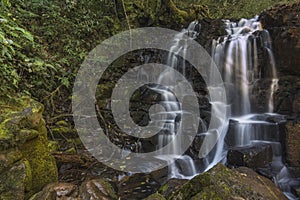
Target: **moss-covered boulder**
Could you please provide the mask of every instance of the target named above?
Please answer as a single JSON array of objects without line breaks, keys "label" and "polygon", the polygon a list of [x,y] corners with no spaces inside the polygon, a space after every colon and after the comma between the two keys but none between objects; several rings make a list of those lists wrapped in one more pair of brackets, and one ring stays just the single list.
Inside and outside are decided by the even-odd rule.
[{"label": "moss-covered boulder", "polygon": [[54,159],[50,154],[48,148],[47,129],[46,131],[45,123],[42,117],[43,105],[27,97],[19,97],[12,100],[6,98],[0,99],[0,166],[0,199],[26,199],[47,184],[51,182],[56,181],[58,176],[56,164]]},{"label": "moss-covered boulder", "polygon": [[155,193],[151,195],[144,199],[145,200],[166,200],[166,198],[162,195],[158,193]]},{"label": "moss-covered boulder", "polygon": [[169,198],[173,200],[206,199],[252,199],[281,200],[286,199],[283,193],[269,180],[259,175],[250,169],[244,167],[236,170],[232,170],[228,168],[221,164],[219,164],[207,172],[199,175],[195,177],[186,183]]},{"label": "moss-covered boulder", "polygon": [[99,179],[95,179],[84,181],[80,186],[70,183],[61,182],[51,183],[44,187],[43,190],[37,193],[30,198],[30,200],[59,200],[57,199],[66,200],[114,200],[118,199],[117,195],[111,185],[107,180],[101,178]]},{"label": "moss-covered boulder", "polygon": [[182,185],[188,181],[189,180],[183,179],[171,179],[167,181],[167,183],[162,186],[162,187],[157,191],[161,194],[167,199],[175,193]]},{"label": "moss-covered boulder", "polygon": [[[1,173],[0,174],[0,199],[5,200],[10,200],[12,199],[21,200],[25,198],[25,194],[24,192],[25,190],[30,188],[30,182],[32,177],[30,172],[30,168],[27,161],[23,160],[16,163],[15,163],[6,170]],[[26,180],[30,180],[27,183]]]},{"label": "moss-covered boulder", "polygon": [[91,180],[83,182],[80,188],[80,196],[82,200],[99,199],[115,200],[118,199],[118,198],[114,190],[109,182],[104,179],[94,179],[92,180]]},{"label": "moss-covered boulder", "polygon": [[30,200],[55,200],[59,199],[66,200],[77,200],[78,198],[78,188],[77,186],[70,183],[51,183],[44,187],[43,190],[38,193],[37,193],[30,198]]}]

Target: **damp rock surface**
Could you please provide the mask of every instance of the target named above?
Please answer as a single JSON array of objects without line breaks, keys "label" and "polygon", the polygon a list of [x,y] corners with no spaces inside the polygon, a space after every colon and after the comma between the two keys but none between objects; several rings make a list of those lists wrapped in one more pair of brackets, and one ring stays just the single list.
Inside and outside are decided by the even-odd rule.
[{"label": "damp rock surface", "polygon": [[204,199],[246,199],[283,200],[287,198],[284,195],[276,186],[276,185],[269,180],[259,175],[251,169],[243,167],[237,169],[231,170],[223,165],[219,164],[207,172],[199,175],[195,177],[186,183],[169,198],[173,200]]},{"label": "damp rock surface", "polygon": [[82,200],[98,199],[109,200],[114,200],[118,199],[117,195],[116,195],[114,190],[112,187],[106,180],[102,179],[93,179],[95,180],[90,180],[85,182],[81,185],[80,192],[80,196]]},{"label": "damp rock surface", "polygon": [[288,122],[286,126],[286,161],[289,166],[294,167],[300,168],[300,122]]},{"label": "damp rock surface", "polygon": [[260,15],[260,20],[262,21],[263,27],[268,30],[272,39],[272,44],[276,65],[279,75],[279,86],[278,90],[275,94],[275,112],[295,117],[300,117],[300,77],[299,79],[300,71],[300,18],[299,13],[300,7],[300,3],[298,2],[291,4],[284,4],[275,6],[267,10]]},{"label": "damp rock surface", "polygon": [[272,149],[272,145],[270,144],[260,143],[256,143],[256,144],[244,147],[236,147],[229,149],[227,156],[227,162],[229,165],[236,166],[243,166],[251,168],[256,169],[261,167],[262,168],[266,167],[268,164],[272,162],[273,154]]}]

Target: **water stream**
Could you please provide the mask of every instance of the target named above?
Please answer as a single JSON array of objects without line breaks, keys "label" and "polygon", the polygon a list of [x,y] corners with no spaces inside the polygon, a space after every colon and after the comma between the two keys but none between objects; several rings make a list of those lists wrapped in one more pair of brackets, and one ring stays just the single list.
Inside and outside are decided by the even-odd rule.
[{"label": "water stream", "polygon": [[[188,179],[199,173],[206,171],[222,160],[225,163],[227,150],[234,147],[245,148],[256,145],[267,144],[272,145],[273,158],[270,170],[274,181],[284,192],[289,199],[293,199],[297,198],[291,193],[291,184],[299,183],[289,173],[287,168],[283,163],[281,142],[280,135],[280,126],[285,120],[284,116],[278,115],[274,113],[274,95],[278,89],[278,79],[270,36],[267,30],[264,30],[257,17],[250,19],[242,19],[236,23],[228,20],[224,20],[227,34],[213,41],[212,48],[212,57],[221,72],[224,81],[228,100],[229,98],[231,116],[223,122],[226,128],[224,133],[222,133],[219,141],[214,148],[214,153],[204,159],[202,167],[197,166],[194,161],[190,156],[177,153],[177,145],[170,146],[170,155],[160,158],[169,161],[169,178],[184,178]],[[164,119],[164,129],[168,131],[158,136],[158,140],[157,149],[162,148],[175,138],[176,134],[181,128],[181,115],[190,113],[185,113],[181,110],[181,106],[172,92],[172,88],[162,88],[154,86],[150,88],[161,95],[161,102],[164,106],[166,111],[159,113],[155,113],[155,115],[167,115]],[[194,30],[198,23],[193,21],[187,29],[176,35],[172,46],[169,52],[182,52],[185,56],[188,47],[187,42],[183,39],[183,35],[188,34],[191,40],[195,39],[198,33]],[[255,105],[250,98],[253,93],[253,87],[260,80],[264,80],[269,84],[264,95],[264,99],[266,103],[261,113],[256,113]],[[179,62],[176,53],[170,53],[167,58],[167,65],[181,72],[186,77],[186,67],[184,62]],[[163,80],[175,77],[169,70],[159,76],[157,80]],[[210,102],[211,105],[217,112],[218,102]],[[203,130],[208,130],[204,122],[199,118]],[[262,67],[260,59],[265,61]],[[218,113],[211,113],[217,116]]]},{"label": "water stream", "polygon": [[[263,29],[257,17],[250,19],[242,19],[237,22],[225,21],[227,34],[226,36],[221,37],[213,42],[212,56],[222,72],[228,96],[230,98],[231,110],[232,115],[227,136],[227,144],[229,149],[254,147],[256,145],[270,144],[272,146],[273,158],[270,169],[274,182],[281,188],[288,198],[295,199],[291,192],[291,186],[295,180],[291,176],[288,171],[283,162],[280,134],[280,124],[285,122],[285,117],[273,113],[274,111],[274,95],[278,87],[278,79],[273,52],[272,53],[271,39],[268,31]],[[254,113],[255,109],[250,99],[252,92],[252,88],[256,82],[262,79],[269,80],[269,94],[264,95],[267,100],[267,105],[261,114]],[[259,63],[259,47],[264,52],[263,57],[266,70],[263,74]]]},{"label": "water stream", "polygon": [[[169,132],[158,135],[158,142],[157,149],[160,149],[175,139],[177,131],[181,131],[181,121],[179,120],[183,114],[188,114],[190,113],[185,113],[181,110],[181,106],[172,92],[165,90],[167,89],[162,90],[157,87],[152,87],[151,89],[161,94],[161,100],[160,104],[163,104],[165,108],[169,113],[167,116],[167,120],[164,127]],[[178,151],[178,145],[174,144],[167,151],[171,153],[166,157],[162,158],[169,162],[169,178],[190,178],[197,174],[196,166],[193,160],[190,156],[186,155],[181,155]],[[174,43],[171,48],[166,63],[169,66],[173,68],[181,71],[184,76],[186,76],[186,67],[184,61],[183,63],[178,61],[178,57],[176,55],[181,51],[185,57],[188,46],[186,41],[183,36],[186,35],[190,36],[189,40],[192,40],[196,38],[197,34],[194,30],[198,22],[192,22],[187,29],[181,30],[183,31],[176,35],[174,39]],[[158,77],[158,82],[161,83],[168,77],[172,78],[172,79],[176,78],[172,71],[167,70]],[[203,123],[200,118],[200,124],[204,124]],[[163,111],[162,115],[166,114]],[[166,88],[171,90],[173,88]],[[160,114],[159,112],[154,115]]]}]

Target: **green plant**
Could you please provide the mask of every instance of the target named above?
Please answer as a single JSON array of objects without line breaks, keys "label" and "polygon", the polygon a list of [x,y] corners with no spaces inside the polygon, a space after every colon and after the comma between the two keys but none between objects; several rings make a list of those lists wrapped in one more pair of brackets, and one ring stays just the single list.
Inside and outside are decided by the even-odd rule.
[{"label": "green plant", "polygon": [[3,94],[7,94],[18,90],[21,78],[20,73],[22,73],[25,69],[22,63],[28,58],[24,53],[26,50],[26,48],[31,48],[34,44],[33,40],[33,36],[27,31],[19,26],[16,21],[14,17],[9,11],[9,7],[10,5],[8,1],[2,1],[1,7],[2,11],[0,15],[0,54],[1,52],[0,63],[1,67],[0,74],[0,84],[1,82],[0,92]]}]

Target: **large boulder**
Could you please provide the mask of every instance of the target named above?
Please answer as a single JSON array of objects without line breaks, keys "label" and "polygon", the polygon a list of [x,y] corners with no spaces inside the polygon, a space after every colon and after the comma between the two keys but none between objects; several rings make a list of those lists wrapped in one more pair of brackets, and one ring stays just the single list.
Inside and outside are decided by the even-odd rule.
[{"label": "large boulder", "polygon": [[231,170],[223,165],[219,164],[207,172],[199,175],[195,177],[186,183],[169,198],[173,200],[206,199],[251,199],[280,200],[287,199],[283,193],[270,180],[259,175],[257,173],[250,169],[243,167],[237,169]]},{"label": "large boulder", "polygon": [[173,179],[175,178],[171,179],[159,189],[159,193],[161,194],[167,199],[179,189],[182,185],[188,181],[189,180],[183,179]]},{"label": "large boulder", "polygon": [[58,176],[56,164],[54,159],[50,154],[48,150],[47,129],[46,131],[45,123],[42,117],[43,105],[29,98],[23,97],[22,98],[10,99],[0,99],[0,106],[1,110],[0,117],[0,199],[10,199],[21,200],[26,199],[33,194],[41,189],[47,184],[57,180]]}]

